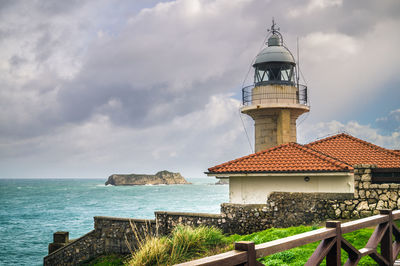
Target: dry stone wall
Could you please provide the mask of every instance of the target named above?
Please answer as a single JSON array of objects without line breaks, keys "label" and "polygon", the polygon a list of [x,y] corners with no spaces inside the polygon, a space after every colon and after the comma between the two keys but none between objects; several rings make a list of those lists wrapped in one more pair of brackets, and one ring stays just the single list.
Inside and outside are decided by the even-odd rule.
[{"label": "dry stone wall", "polygon": [[342,202],[353,198],[353,193],[299,193],[279,192],[275,192],[270,194],[267,205],[271,213],[271,227],[286,227],[302,225],[318,224],[325,220],[335,218],[335,213],[332,207],[332,203],[339,201]]},{"label": "dry stone wall", "polygon": [[372,169],[376,167],[375,165],[370,165],[362,164],[354,166],[354,184],[355,190],[353,199],[344,201],[338,200],[332,202],[332,207],[335,213],[335,218],[340,219],[354,219],[366,217],[373,215],[378,214],[380,209],[399,209],[400,205],[400,197],[399,199],[400,188],[400,184],[372,184]]},{"label": "dry stone wall", "polygon": [[[104,253],[129,254],[129,248],[133,249],[137,246],[137,241],[143,239],[147,234],[152,235],[156,235],[156,224],[155,220],[133,219],[126,218],[104,217],[94,217],[95,226],[95,230],[97,235],[104,244]],[[125,238],[129,243],[129,247],[126,243]]]},{"label": "dry stone wall", "polygon": [[[139,239],[147,233],[155,234],[156,230],[156,224],[155,220],[148,220],[110,217],[94,217],[94,225],[95,229],[87,234],[71,242],[65,246],[53,252],[44,258],[44,265],[76,265],[96,257],[102,254],[129,254],[130,252],[125,240],[126,238],[128,240],[130,247],[134,249],[137,245],[137,240]],[[134,228],[136,233],[133,232],[132,228]]]},{"label": "dry stone wall", "polygon": [[96,235],[95,229],[87,234],[71,242],[67,245],[53,252],[44,258],[44,265],[76,265],[82,262],[90,259],[99,255],[104,254],[104,246],[98,235]]},{"label": "dry stone wall", "polygon": [[221,215],[225,222],[223,229],[222,227],[224,233],[233,234],[244,234],[251,233],[263,230],[267,228],[271,227],[271,212],[266,204],[242,204],[222,203],[221,206]]},{"label": "dry stone wall", "polygon": [[223,218],[221,214],[194,213],[171,212],[159,211],[155,212],[156,220],[157,221],[158,233],[161,235],[166,235],[170,233],[175,226],[180,225],[185,225],[194,226],[194,227],[203,225],[206,226],[215,226],[213,227],[224,229],[226,225],[226,219]]}]

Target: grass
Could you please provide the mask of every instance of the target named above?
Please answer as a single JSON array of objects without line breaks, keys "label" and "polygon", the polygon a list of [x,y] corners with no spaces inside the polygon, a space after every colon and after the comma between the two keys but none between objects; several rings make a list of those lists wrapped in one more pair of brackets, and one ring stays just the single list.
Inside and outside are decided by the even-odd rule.
[{"label": "grass", "polygon": [[[94,265],[133,265],[172,265],[178,263],[225,252],[233,249],[233,243],[236,241],[252,241],[258,244],[306,232],[319,228],[315,226],[301,226],[286,228],[273,228],[247,235],[236,235],[224,236],[220,230],[212,227],[202,227],[193,228],[186,226],[179,226],[168,236],[158,237],[149,235],[140,241],[138,250],[132,254],[131,258],[124,261],[121,257],[120,264],[90,264]],[[278,253],[259,259],[263,264],[273,266],[294,265],[304,265],[315,250],[319,242],[313,243]],[[366,228],[343,235],[355,248],[360,249],[366,244],[373,231],[373,228]],[[377,265],[370,257],[364,257],[357,265]],[[347,253],[342,249],[342,265],[347,259]],[[321,265],[325,265],[324,261]]]},{"label": "grass", "polygon": [[[259,259],[259,261],[266,265],[272,266],[291,265],[295,266],[300,265],[304,265],[320,243],[316,242],[278,253]],[[241,236],[239,235],[234,235],[227,237],[232,241],[252,241],[258,244],[282,238],[298,234],[317,229],[315,226],[297,226],[299,227],[281,228],[273,228],[248,235]],[[362,229],[349,233],[343,235],[343,237],[351,243],[355,248],[360,249],[364,247],[373,231],[372,227],[371,228]],[[359,265],[377,265],[370,257],[365,257],[360,260]],[[342,249],[342,264],[344,264],[348,257],[346,252]],[[325,261],[320,265],[326,265]]]},{"label": "grass", "polygon": [[126,264],[134,266],[138,265],[142,266],[147,265],[171,265],[214,254],[220,253],[226,251],[220,248],[225,247],[229,244],[220,230],[212,227],[207,227],[201,226],[196,228],[192,228],[188,226],[177,226],[169,236],[160,237],[148,236],[144,241],[140,241],[138,250],[132,254],[132,259]]}]

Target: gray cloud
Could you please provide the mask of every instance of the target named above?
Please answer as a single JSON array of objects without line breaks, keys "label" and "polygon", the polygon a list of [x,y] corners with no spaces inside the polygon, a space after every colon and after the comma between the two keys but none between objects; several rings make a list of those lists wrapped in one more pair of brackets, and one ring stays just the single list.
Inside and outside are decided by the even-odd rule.
[{"label": "gray cloud", "polygon": [[[36,167],[32,163],[64,167],[52,161],[63,161],[71,169],[70,176],[83,167],[80,161],[90,161],[85,174],[112,170],[98,165],[108,164],[128,170],[131,161],[141,161],[131,167],[155,168],[162,165],[169,166],[189,165],[186,171],[203,171],[207,166],[248,153],[249,148],[237,114],[237,104],[232,95],[237,94],[253,57],[257,54],[272,17],[278,22],[289,48],[295,53],[296,37],[300,37],[302,70],[308,81],[312,103],[312,110],[304,125],[309,127],[322,121],[337,120],[356,109],[371,104],[373,100],[355,101],[359,95],[378,95],[382,82],[395,78],[400,60],[397,51],[400,3],[396,1],[263,1],[199,0],[162,2],[142,0],[128,3],[103,1],[88,2],[74,1],[2,1],[0,13],[4,21],[0,27],[0,60],[7,63],[0,66],[0,157],[7,161],[8,175],[27,175],[10,168],[24,160],[30,170]],[[252,128],[252,121],[245,118],[246,127]],[[226,144],[220,136],[231,141]],[[48,173],[57,168],[49,166]]]}]

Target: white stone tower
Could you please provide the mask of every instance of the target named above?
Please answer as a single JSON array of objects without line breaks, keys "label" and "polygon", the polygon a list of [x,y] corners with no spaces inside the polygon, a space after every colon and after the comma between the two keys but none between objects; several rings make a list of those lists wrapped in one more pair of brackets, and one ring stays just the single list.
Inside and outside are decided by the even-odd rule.
[{"label": "white stone tower", "polygon": [[241,112],[252,117],[255,123],[255,151],[257,152],[281,144],[297,141],[296,132],[296,121],[299,116],[304,113],[309,112],[310,108],[307,99],[307,87],[299,84],[298,72],[294,58],[290,51],[283,44],[283,39],[273,20],[271,28],[271,35],[268,40],[267,45],[257,56],[253,65],[255,70],[254,77],[254,84],[246,87],[242,89],[243,106]]}]

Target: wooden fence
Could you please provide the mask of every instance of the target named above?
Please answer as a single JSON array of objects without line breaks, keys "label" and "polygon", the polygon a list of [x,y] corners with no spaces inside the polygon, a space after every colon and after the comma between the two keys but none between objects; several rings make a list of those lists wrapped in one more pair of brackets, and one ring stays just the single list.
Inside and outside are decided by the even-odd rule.
[{"label": "wooden fence", "polygon": [[[314,252],[305,265],[319,265],[326,257],[326,266],[341,265],[341,249],[348,253],[348,259],[344,265],[357,265],[361,258],[365,256],[369,256],[380,265],[393,265],[400,251],[400,230],[393,221],[400,219],[400,210],[395,211],[387,210],[381,210],[379,215],[369,217],[341,224],[339,221],[330,221],[326,222],[326,227],[316,230],[256,245],[252,242],[243,241],[235,243],[235,250],[220,254],[180,264],[180,266],[195,265],[205,265],[209,266],[216,265],[246,265],[250,266],[257,265],[263,265],[255,259],[318,241],[321,241],[319,245]],[[352,246],[347,240],[343,238],[343,234],[372,226],[376,227],[365,247],[359,250]],[[380,254],[377,248],[380,243]]]}]

